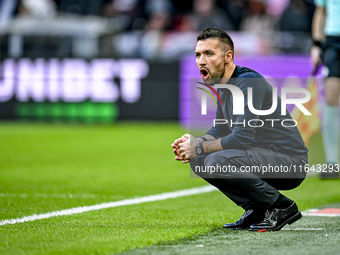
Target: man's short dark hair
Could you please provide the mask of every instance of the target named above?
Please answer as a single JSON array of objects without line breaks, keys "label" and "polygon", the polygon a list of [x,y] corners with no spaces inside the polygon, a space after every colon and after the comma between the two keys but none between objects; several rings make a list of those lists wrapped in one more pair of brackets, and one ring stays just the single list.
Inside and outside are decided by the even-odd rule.
[{"label": "man's short dark hair", "polygon": [[232,52],[234,57],[234,46],[233,42],[231,38],[227,33],[220,29],[216,28],[207,28],[201,32],[198,36],[197,38],[197,42],[201,40],[204,40],[210,38],[216,38],[221,42],[229,46],[229,48]]}]

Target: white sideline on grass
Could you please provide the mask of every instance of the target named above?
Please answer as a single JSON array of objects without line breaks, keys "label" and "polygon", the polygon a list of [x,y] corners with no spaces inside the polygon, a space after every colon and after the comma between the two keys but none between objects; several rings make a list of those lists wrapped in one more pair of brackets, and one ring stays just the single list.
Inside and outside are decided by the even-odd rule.
[{"label": "white sideline on grass", "polygon": [[322,210],[320,209],[310,209],[304,212],[302,212],[302,215],[305,216],[324,217],[339,217],[340,215],[339,213],[318,213],[316,212]]},{"label": "white sideline on grass", "polygon": [[193,195],[203,193],[211,192],[217,190],[215,187],[209,185],[201,187],[170,192],[136,198],[117,201],[81,207],[77,207],[63,210],[57,211],[41,214],[28,216],[21,218],[13,219],[9,219],[0,221],[0,226],[3,225],[20,223],[59,216],[62,216],[76,214],[97,210],[116,207],[143,203],[164,200],[172,198],[176,198],[180,197]]}]

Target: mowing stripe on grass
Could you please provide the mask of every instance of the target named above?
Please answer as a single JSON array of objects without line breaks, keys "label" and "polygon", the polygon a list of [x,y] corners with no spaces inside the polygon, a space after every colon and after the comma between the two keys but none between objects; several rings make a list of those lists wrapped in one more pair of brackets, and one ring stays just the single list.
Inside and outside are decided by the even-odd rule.
[{"label": "mowing stripe on grass", "polygon": [[74,199],[94,199],[98,198],[105,199],[115,199],[123,197],[124,196],[118,195],[116,196],[112,195],[112,196],[88,194],[69,194],[41,193],[27,194],[29,193],[0,193],[0,198],[3,197],[17,197],[22,198],[24,199],[33,197],[38,198],[55,198]]},{"label": "mowing stripe on grass", "polygon": [[[33,194],[21,193],[17,194],[9,193],[0,193],[0,197],[14,197],[27,198],[31,197],[50,198],[69,198],[88,199],[95,199],[96,197],[96,195],[86,194],[82,195],[64,194],[57,194],[39,193]],[[104,196],[103,197],[104,199]]]},{"label": "mowing stripe on grass", "polygon": [[164,200],[172,198],[176,198],[186,196],[210,192],[217,190],[215,187],[208,185],[210,186],[205,186],[197,188],[182,190],[154,195],[147,196],[143,197],[112,202],[104,203],[88,206],[72,208],[63,210],[57,211],[41,214],[28,216],[21,218],[4,220],[0,221],[0,225],[3,225],[20,223],[59,216],[62,216],[76,214],[97,210],[116,207],[143,203]]}]

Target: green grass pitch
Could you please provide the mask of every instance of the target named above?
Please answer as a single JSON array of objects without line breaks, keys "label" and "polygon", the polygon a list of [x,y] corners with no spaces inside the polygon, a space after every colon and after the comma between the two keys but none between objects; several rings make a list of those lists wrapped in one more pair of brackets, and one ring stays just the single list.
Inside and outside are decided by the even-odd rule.
[{"label": "green grass pitch", "polygon": [[[110,125],[81,125],[10,123],[0,123],[0,220],[13,219],[70,208],[145,196],[206,185],[204,181],[197,178],[190,178],[189,166],[175,161],[170,144],[186,131],[175,123],[138,123],[133,122]],[[339,218],[325,218],[307,217],[279,232],[271,233],[249,233],[245,231],[221,231],[222,224],[236,220],[243,212],[218,191],[214,192],[166,200],[119,207],[10,225],[0,226],[0,254],[115,254],[125,252],[129,254],[321,254],[336,254],[340,243]],[[340,180],[323,181],[316,178],[307,178],[301,186],[292,191],[283,192],[298,203],[301,211],[324,205],[340,202]],[[315,135],[310,144],[310,164],[324,163],[320,135]]]}]

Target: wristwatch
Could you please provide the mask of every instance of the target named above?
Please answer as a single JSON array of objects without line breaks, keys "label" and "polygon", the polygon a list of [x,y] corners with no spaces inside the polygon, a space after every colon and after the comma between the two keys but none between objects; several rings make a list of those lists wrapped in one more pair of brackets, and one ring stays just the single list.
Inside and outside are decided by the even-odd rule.
[{"label": "wristwatch", "polygon": [[200,155],[204,153],[204,150],[202,145],[203,141],[202,141],[198,143],[195,149],[195,150],[198,156],[199,155]]}]

